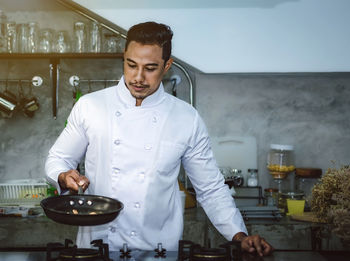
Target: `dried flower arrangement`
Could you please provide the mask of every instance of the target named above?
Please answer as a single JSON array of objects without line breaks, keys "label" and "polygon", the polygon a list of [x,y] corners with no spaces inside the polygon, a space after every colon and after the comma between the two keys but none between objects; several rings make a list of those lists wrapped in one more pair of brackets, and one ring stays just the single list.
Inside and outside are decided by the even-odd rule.
[{"label": "dried flower arrangement", "polygon": [[338,169],[334,168],[329,168],[318,183],[313,187],[312,191],[311,208],[319,219],[326,221],[334,225],[334,232],[346,245],[350,244],[350,166],[344,166]]}]

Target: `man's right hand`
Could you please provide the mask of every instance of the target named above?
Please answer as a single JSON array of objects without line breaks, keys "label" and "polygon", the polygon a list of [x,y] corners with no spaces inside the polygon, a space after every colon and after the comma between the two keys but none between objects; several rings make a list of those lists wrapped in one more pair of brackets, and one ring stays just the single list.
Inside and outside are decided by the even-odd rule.
[{"label": "man's right hand", "polygon": [[58,178],[58,182],[62,190],[63,189],[68,189],[72,192],[76,192],[78,191],[78,187],[81,186],[84,192],[88,187],[90,182],[88,178],[83,175],[80,174],[77,170],[73,169],[66,172],[63,172],[59,174]]}]

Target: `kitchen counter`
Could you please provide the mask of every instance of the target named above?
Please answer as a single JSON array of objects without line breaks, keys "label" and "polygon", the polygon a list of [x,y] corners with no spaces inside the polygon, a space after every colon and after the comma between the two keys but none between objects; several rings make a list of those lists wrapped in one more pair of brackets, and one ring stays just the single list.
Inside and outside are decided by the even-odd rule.
[{"label": "kitchen counter", "polygon": [[[280,221],[268,220],[253,220],[245,221],[249,234],[258,234],[265,238],[278,250],[304,250],[308,251],[313,250],[347,250],[341,243],[339,239],[331,233],[327,226],[308,222],[296,221],[292,220],[288,217],[283,217]],[[75,240],[77,231],[77,227],[68,225],[59,224],[49,219],[46,216],[21,218],[17,217],[0,217],[0,248],[4,249],[9,248],[40,248],[45,247],[48,242],[64,242],[65,239]],[[202,208],[194,208],[190,209],[186,209],[184,217],[184,230],[183,239],[192,241],[206,247],[217,247],[226,241],[215,229],[207,218]]]},{"label": "kitchen counter", "polygon": [[[271,256],[261,258],[257,256],[245,255],[242,257],[242,261],[301,261],[305,260],[310,261],[323,261],[332,260],[317,252],[311,251],[306,252],[300,251],[285,251],[281,252],[276,250]],[[46,260],[46,254],[43,252],[0,252],[0,260],[5,261],[10,261],[14,260],[19,261],[37,261]],[[141,252],[137,253],[134,253],[134,255],[138,255],[134,260],[144,261],[149,260],[155,260],[159,261],[159,258],[155,258],[153,252]],[[162,258],[162,260],[177,260],[177,252],[167,252],[166,258]],[[120,252],[110,252],[110,258],[114,261],[121,260],[125,260],[120,257]],[[346,260],[344,256],[344,259],[336,259],[337,261],[341,261]]]}]

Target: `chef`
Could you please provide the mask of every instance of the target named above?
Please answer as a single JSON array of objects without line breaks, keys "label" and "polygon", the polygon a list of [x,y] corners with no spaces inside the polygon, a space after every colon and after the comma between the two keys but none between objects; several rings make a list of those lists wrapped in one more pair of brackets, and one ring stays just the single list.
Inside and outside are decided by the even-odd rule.
[{"label": "chef", "polygon": [[[109,244],[111,250],[120,250],[126,242],[130,249],[153,250],[160,241],[167,250],[176,250],[183,231],[183,218],[181,198],[178,183],[178,175],[181,162],[195,189],[197,200],[219,232],[228,240],[239,240],[243,249],[249,252],[257,252],[261,255],[266,255],[272,252],[272,247],[262,238],[257,235],[249,236],[240,213],[236,207],[233,199],[214,158],[205,124],[195,109],[185,102],[165,93],[161,80],[172,64],[171,51],[171,41],[173,33],[167,25],[151,22],[134,25],[128,32],[124,55],[124,74],[118,85],[85,95],[75,104],[69,116],[67,125],[49,152],[45,167],[48,180],[57,187],[60,192],[67,190],[77,191],[79,185],[90,194],[101,195],[118,199],[124,204],[124,208],[118,217],[108,224],[91,227],[80,227],[77,238],[78,247],[89,247],[92,240],[102,239]],[[75,168],[85,156],[85,176],[81,175]]]}]

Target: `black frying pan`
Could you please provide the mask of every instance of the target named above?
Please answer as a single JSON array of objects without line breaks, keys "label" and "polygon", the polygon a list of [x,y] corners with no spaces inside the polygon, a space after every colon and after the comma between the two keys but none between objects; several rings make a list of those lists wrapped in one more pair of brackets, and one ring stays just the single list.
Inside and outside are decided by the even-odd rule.
[{"label": "black frying pan", "polygon": [[71,225],[88,226],[99,225],[107,223],[115,219],[123,208],[123,203],[115,199],[101,196],[77,194],[78,195],[65,195],[47,198],[42,200],[40,204],[47,216],[51,219],[59,223]]}]

